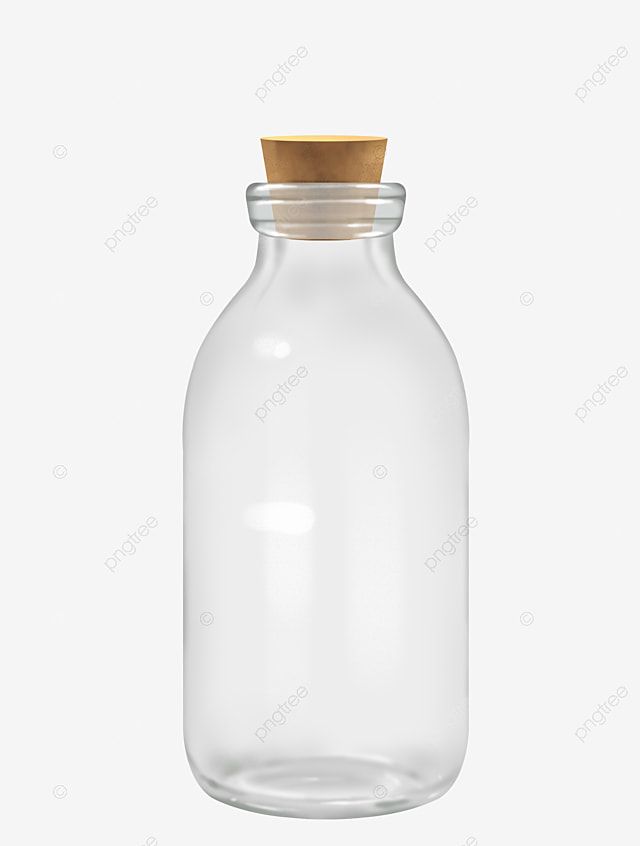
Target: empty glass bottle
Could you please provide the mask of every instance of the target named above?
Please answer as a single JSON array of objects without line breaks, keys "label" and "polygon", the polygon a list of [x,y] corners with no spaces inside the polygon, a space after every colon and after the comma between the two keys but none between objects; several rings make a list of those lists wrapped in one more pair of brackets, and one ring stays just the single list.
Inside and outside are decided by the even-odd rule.
[{"label": "empty glass bottle", "polygon": [[217,321],[199,351],[189,385],[184,422],[185,628],[185,738],[190,765],[203,790],[221,801],[258,812],[298,817],[353,817],[389,813],[422,804],[443,794],[456,778],[465,753],[467,732],[467,654],[468,426],[464,390],[454,354],[436,322],[401,277],[395,262],[392,233],[401,222],[405,191],[399,184],[296,183],[251,185],[247,193],[251,222],[260,234],[256,265],[251,277]]}]

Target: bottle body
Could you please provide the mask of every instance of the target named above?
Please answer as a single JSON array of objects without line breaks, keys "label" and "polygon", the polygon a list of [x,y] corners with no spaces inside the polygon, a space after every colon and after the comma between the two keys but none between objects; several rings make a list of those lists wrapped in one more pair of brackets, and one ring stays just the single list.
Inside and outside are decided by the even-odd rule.
[{"label": "bottle body", "polygon": [[437,324],[404,282],[395,265],[391,234],[369,239],[318,241],[280,239],[261,234],[256,271],[208,334],[196,360],[187,395],[184,426],[185,556],[185,741],[192,770],[204,790],[219,799],[254,811],[300,817],[351,817],[384,813],[419,805],[444,793],[460,771],[467,737],[467,560],[468,510],[468,426],[464,392],[455,357]]}]

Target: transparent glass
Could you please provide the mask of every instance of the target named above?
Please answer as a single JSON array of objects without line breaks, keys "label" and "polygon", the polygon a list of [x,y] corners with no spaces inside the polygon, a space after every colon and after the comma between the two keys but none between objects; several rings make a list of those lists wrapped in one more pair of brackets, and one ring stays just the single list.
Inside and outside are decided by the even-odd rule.
[{"label": "transparent glass", "polygon": [[400,185],[298,184],[249,186],[248,201],[251,221],[260,234],[255,270],[208,334],[198,354],[188,387],[184,423],[184,710],[186,751],[195,777],[207,793],[224,802],[261,813],[308,818],[341,818],[383,814],[418,806],[443,795],[458,775],[466,749],[468,685],[468,420],[462,380],[452,349],[430,313],[403,280],[396,266],[392,234],[401,219],[405,192]]}]

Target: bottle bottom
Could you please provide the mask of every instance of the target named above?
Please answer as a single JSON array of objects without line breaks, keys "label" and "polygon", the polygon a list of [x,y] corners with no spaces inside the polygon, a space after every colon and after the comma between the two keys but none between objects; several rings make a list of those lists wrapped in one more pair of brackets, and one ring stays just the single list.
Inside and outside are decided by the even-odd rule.
[{"label": "bottle bottom", "polygon": [[455,780],[457,774],[432,773],[430,778],[396,768],[388,763],[369,759],[337,757],[316,757],[304,759],[273,760],[256,767],[244,767],[228,773],[223,783],[212,780],[194,770],[197,781],[209,795],[227,804],[254,812],[288,817],[321,819],[366,817],[402,811],[428,803],[444,794]]}]

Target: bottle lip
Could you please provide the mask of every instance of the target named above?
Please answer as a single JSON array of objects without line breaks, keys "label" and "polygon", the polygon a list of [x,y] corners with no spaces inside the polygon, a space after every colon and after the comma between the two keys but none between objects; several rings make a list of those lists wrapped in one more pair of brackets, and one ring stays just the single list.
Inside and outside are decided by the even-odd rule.
[{"label": "bottle lip", "polygon": [[401,223],[405,199],[405,189],[400,183],[254,183],[248,186],[246,193],[250,221],[254,228],[262,234],[299,240],[346,240],[377,237],[392,234]]}]

